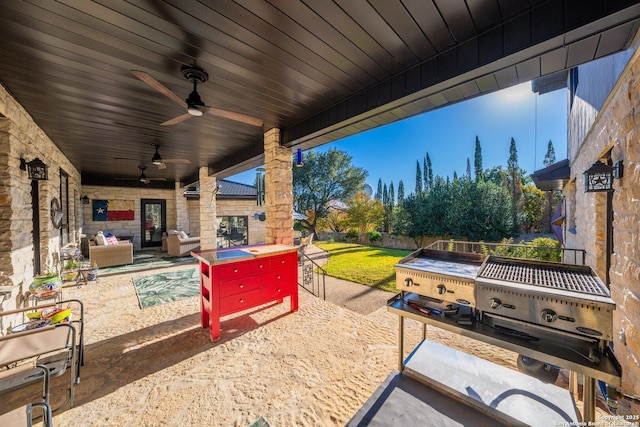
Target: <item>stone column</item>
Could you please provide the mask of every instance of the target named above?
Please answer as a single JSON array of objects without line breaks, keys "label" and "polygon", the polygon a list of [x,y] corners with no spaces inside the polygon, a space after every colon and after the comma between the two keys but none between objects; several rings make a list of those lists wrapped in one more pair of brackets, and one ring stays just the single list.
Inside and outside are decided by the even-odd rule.
[{"label": "stone column", "polygon": [[273,128],[264,133],[265,183],[265,198],[266,230],[265,243],[270,244],[280,244],[293,245],[293,197],[292,193],[293,185],[292,181],[293,177],[292,169],[291,150],[280,145],[280,129]]},{"label": "stone column", "polygon": [[209,176],[209,172],[208,167],[201,167],[199,170],[200,194],[200,236],[201,250],[216,249],[217,245],[216,232],[217,234],[216,213],[216,202],[215,191],[217,184],[216,176]]},{"label": "stone column", "polygon": [[180,185],[180,182],[175,182],[175,195],[176,217],[176,222],[175,226],[177,230],[183,230],[188,233],[190,229],[189,214],[189,209],[186,197],[184,197],[183,191]]}]

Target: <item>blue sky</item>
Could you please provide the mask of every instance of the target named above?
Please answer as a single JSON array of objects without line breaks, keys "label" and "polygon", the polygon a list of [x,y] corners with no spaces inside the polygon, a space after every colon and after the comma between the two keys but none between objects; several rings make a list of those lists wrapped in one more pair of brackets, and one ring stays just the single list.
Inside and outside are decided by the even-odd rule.
[{"label": "blue sky", "polygon": [[[511,137],[515,138],[519,165],[529,174],[542,167],[549,139],[553,142],[557,161],[566,158],[566,138],[567,90],[563,89],[543,95],[532,94],[530,82],[517,86],[423,114],[342,139],[315,149],[321,152],[332,147],[348,152],[352,157],[352,164],[370,172],[366,181],[375,191],[379,179],[388,185],[392,181],[397,194],[398,182],[403,180],[406,195],[415,190],[416,160],[422,164],[427,151],[431,159],[434,175],[453,177],[454,170],[460,176],[465,173],[468,157],[473,171],[475,136],[480,138],[484,168],[507,164]],[[255,169],[227,179],[248,184],[254,184]]]}]

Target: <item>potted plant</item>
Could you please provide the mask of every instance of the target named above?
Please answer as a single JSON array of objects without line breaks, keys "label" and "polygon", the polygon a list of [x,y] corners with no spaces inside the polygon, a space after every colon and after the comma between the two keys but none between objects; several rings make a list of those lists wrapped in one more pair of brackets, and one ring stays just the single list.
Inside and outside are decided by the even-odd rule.
[{"label": "potted plant", "polygon": [[72,281],[77,279],[78,273],[79,265],[78,261],[71,259],[65,261],[60,274],[62,281]]}]

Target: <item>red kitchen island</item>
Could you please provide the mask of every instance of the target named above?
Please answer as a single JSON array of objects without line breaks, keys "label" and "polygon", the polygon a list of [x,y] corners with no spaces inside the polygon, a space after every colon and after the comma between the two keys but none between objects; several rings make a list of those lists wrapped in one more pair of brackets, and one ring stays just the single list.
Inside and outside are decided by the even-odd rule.
[{"label": "red kitchen island", "polygon": [[289,296],[291,312],[298,310],[297,262],[297,248],[288,245],[273,244],[265,245],[240,246],[236,247],[196,252],[190,253],[199,261],[201,290],[201,324],[203,328],[209,328],[211,342],[220,339],[220,318],[229,315],[264,304],[275,301],[282,303],[284,298]]}]

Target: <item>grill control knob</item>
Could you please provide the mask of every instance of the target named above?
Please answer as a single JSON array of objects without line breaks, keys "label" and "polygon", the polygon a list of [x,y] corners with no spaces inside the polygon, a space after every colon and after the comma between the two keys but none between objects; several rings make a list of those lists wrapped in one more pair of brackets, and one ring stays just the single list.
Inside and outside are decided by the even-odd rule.
[{"label": "grill control knob", "polygon": [[492,309],[499,309],[502,305],[502,303],[500,299],[496,298],[491,298],[489,302]]},{"label": "grill control knob", "polygon": [[437,290],[437,293],[441,295],[446,293],[447,291],[447,290],[445,286],[446,285],[440,284],[436,286]]},{"label": "grill control knob", "polygon": [[550,323],[555,322],[558,318],[556,313],[552,310],[548,309],[544,309],[541,313],[542,320],[547,322]]},{"label": "grill control knob", "polygon": [[413,280],[411,278],[407,278],[404,280],[405,286],[410,287],[413,285]]}]

